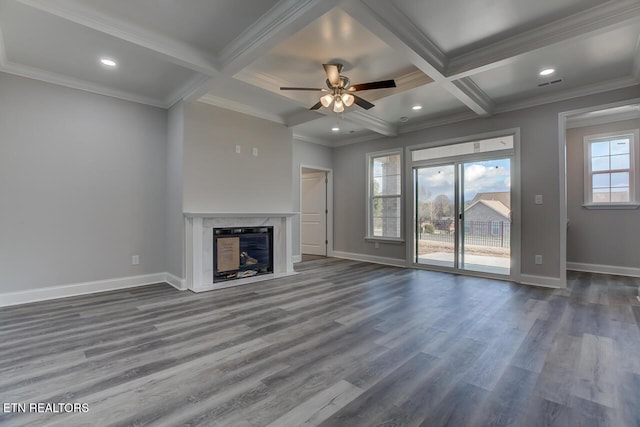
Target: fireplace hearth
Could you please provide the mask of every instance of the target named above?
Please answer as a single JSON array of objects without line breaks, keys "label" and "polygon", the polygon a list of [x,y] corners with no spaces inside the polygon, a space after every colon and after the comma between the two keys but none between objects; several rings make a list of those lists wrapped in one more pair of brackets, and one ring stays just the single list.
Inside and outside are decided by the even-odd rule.
[{"label": "fireplace hearth", "polygon": [[273,227],[227,227],[227,228],[213,228],[213,282],[222,282],[273,273]]}]

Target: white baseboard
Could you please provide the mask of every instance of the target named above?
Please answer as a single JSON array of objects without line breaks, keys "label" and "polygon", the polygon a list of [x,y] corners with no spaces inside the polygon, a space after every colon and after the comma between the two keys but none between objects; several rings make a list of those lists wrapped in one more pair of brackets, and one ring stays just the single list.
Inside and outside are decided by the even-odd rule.
[{"label": "white baseboard", "polygon": [[165,275],[165,282],[169,284],[175,288],[179,290],[186,290],[187,288],[186,283],[186,279],[183,279],[176,276],[170,273],[164,273]]},{"label": "white baseboard", "polygon": [[586,272],[626,276],[636,277],[640,277],[640,268],[625,267],[606,265],[593,264],[581,263],[567,262],[567,270]]},{"label": "white baseboard", "polygon": [[302,258],[302,256],[300,255],[293,255],[292,257],[292,261],[293,263],[297,263],[301,262]]},{"label": "white baseboard", "polygon": [[174,276],[167,273],[149,274],[81,283],[20,291],[16,292],[0,293],[0,307],[5,306],[9,306],[47,300],[116,290],[136,287],[159,283],[168,283],[175,287],[178,285],[183,286],[184,281]]},{"label": "white baseboard", "polygon": [[562,282],[560,278],[544,276],[529,275],[527,274],[521,274],[520,277],[519,283],[523,284],[543,287],[556,288],[560,289],[566,287],[566,284]]},{"label": "white baseboard", "polygon": [[338,258],[366,262],[374,263],[399,267],[407,267],[407,262],[403,259],[399,259],[383,257],[361,254],[351,253],[339,251],[333,251],[333,257]]}]

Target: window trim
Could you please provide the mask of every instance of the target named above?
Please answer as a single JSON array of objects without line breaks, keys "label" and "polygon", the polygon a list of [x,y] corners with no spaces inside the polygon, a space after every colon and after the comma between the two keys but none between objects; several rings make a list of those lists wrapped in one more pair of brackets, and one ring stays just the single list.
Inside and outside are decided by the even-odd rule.
[{"label": "window trim", "polygon": [[[367,165],[367,175],[366,179],[367,187],[366,207],[367,219],[366,234],[364,238],[367,241],[389,243],[402,243],[405,241],[404,236],[404,196],[405,192],[404,165],[404,151],[402,148],[392,149],[367,153],[366,157]],[[388,156],[391,155],[400,155],[400,192],[399,196],[400,210],[400,233],[399,237],[374,236],[373,231],[372,201],[373,201],[373,162],[375,158]],[[381,196],[384,197],[399,197],[396,195],[391,196]]]},{"label": "window trim", "polygon": [[[630,130],[602,133],[603,134],[585,135],[583,138],[583,165],[584,177],[583,186],[584,190],[583,207],[587,209],[635,209],[640,207],[640,200],[638,194],[639,187],[637,180],[640,173],[640,145],[639,128]],[[630,137],[630,155],[629,182],[630,202],[604,202],[594,203],[592,199],[592,176],[591,147],[592,143],[598,140],[619,138],[620,137]],[[617,171],[610,168],[609,171]]]}]

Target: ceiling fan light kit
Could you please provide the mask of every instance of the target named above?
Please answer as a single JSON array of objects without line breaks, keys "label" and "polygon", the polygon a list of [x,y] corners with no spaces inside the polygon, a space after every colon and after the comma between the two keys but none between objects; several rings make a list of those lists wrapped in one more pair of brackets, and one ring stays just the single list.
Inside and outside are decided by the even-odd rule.
[{"label": "ceiling fan light kit", "polygon": [[330,108],[333,104],[333,112],[338,113],[344,112],[345,108],[355,104],[367,110],[375,105],[353,94],[353,92],[367,90],[397,87],[394,80],[387,80],[354,85],[350,85],[350,78],[339,74],[343,68],[343,64],[322,64],[327,75],[326,83],[329,89],[319,88],[293,87],[281,87],[280,90],[309,91],[314,91],[329,92],[320,97],[320,101],[310,108],[310,110],[316,110],[321,107]]}]

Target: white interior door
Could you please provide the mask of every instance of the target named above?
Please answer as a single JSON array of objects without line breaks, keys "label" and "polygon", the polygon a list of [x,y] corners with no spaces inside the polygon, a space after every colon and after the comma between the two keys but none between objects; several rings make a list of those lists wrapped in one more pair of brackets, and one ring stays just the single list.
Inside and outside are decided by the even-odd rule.
[{"label": "white interior door", "polygon": [[327,256],[327,193],[326,172],[302,173],[301,192],[301,247],[302,254],[309,254]]}]

